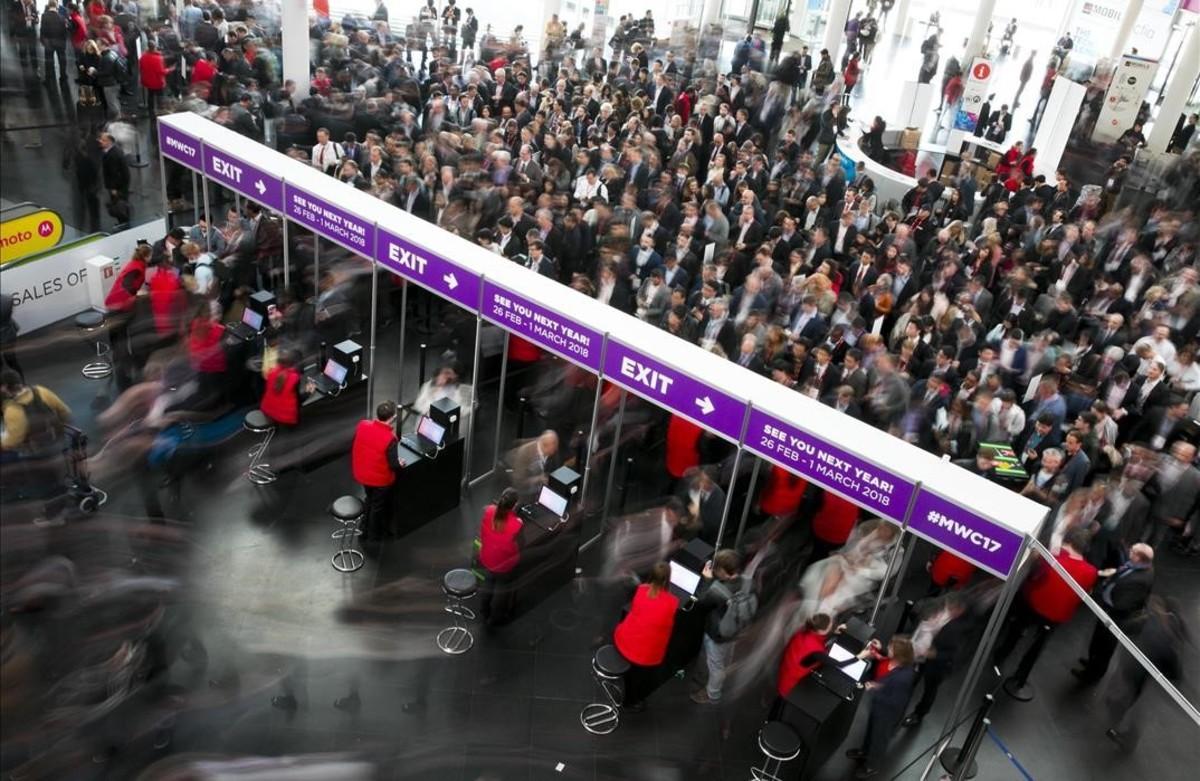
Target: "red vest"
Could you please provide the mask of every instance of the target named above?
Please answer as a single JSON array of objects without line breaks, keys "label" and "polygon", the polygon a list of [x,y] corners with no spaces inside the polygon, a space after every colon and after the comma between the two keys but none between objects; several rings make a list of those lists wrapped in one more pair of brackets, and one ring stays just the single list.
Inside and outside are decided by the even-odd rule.
[{"label": "red vest", "polygon": [[652,598],[649,594],[650,587],[647,583],[637,587],[628,615],[620,623],[614,632],[614,644],[619,652],[631,663],[643,666],[655,666],[661,664],[665,656],[672,631],[679,600],[665,589]]},{"label": "red vest", "polygon": [[510,335],[508,346],[508,354],[510,361],[515,361],[519,363],[531,363],[537,361],[541,356],[542,352],[540,348],[528,341],[516,336]]},{"label": "red vest", "polygon": [[780,697],[786,697],[795,686],[812,672],[821,662],[808,665],[802,664],[802,660],[817,652],[825,652],[827,637],[803,628],[790,639],[780,663],[777,679],[777,690]]},{"label": "red vest", "polygon": [[698,466],[700,462],[699,443],[704,429],[681,417],[673,415],[669,421],[666,437],[666,469],[673,478],[681,478],[687,469]]},{"label": "red vest", "polygon": [[[1025,584],[1024,595],[1029,606],[1048,623],[1059,624],[1070,620],[1080,603],[1080,599],[1075,593],[1050,566],[1043,562]],[[1056,560],[1086,593],[1091,591],[1097,579],[1097,569],[1085,560],[1069,556],[1064,550],[1055,556]]]},{"label": "red vest", "polygon": [[224,325],[201,320],[193,323],[189,334],[188,349],[192,365],[197,372],[214,374],[223,373],[227,366],[223,343]]},{"label": "red vest", "polygon": [[393,484],[395,476],[388,462],[387,451],[397,440],[396,434],[388,423],[377,420],[362,420],[357,425],[352,450],[352,473],[356,482],[367,487],[383,487]]},{"label": "red vest", "polygon": [[[266,377],[266,387],[260,403],[260,410],[270,419],[278,424],[295,425],[299,420],[300,403],[297,388],[301,380],[301,373],[294,368],[275,367]],[[276,391],[278,380],[283,375],[282,389]]]},{"label": "red vest", "polygon": [[510,513],[500,530],[494,529],[495,505],[489,505],[485,510],[481,521],[479,561],[490,573],[499,574],[510,572],[519,563],[520,553],[517,537],[523,525],[515,513]]},{"label": "red vest", "polygon": [[799,507],[808,485],[805,480],[778,466],[772,466],[760,497],[760,509],[765,515],[786,517],[793,514]]},{"label": "red vest", "polygon": [[[105,300],[105,306],[110,311],[123,313],[132,311],[136,298],[136,291],[140,289],[145,282],[146,266],[145,260],[131,259],[120,271],[112,287]],[[126,288],[125,282],[128,276],[130,283],[134,292],[130,293]]]},{"label": "red vest", "polygon": [[945,587],[954,579],[954,588],[961,588],[968,580],[975,570],[974,565],[947,551],[941,551],[932,562],[930,569],[930,576],[933,583],[940,587]]},{"label": "red vest", "polygon": [[813,520],[813,533],[819,539],[828,543],[842,544],[847,541],[860,515],[859,507],[830,491],[826,491],[820,509]]},{"label": "red vest", "polygon": [[150,279],[150,303],[156,330],[161,337],[176,333],[181,318],[186,308],[186,296],[178,276],[171,270],[159,268]]}]

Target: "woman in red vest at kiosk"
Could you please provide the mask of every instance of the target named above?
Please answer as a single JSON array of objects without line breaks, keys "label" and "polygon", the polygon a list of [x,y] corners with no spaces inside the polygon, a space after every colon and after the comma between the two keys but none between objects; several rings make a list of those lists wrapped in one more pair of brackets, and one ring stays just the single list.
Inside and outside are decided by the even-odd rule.
[{"label": "woman in red vest at kiosk", "polygon": [[222,383],[227,366],[227,362],[223,340],[225,332],[224,326],[215,318],[209,305],[205,302],[197,306],[189,325],[187,347],[192,368],[197,372],[201,391],[207,394],[223,392]]},{"label": "woman in red vest at kiosk", "polygon": [[149,278],[149,298],[156,332],[161,341],[176,338],[180,332],[187,308],[187,297],[178,270],[168,258],[164,259],[153,266],[153,272]]},{"label": "woman in red vest at kiosk", "polygon": [[298,361],[297,354],[292,350],[285,350],[280,352],[275,365],[266,376],[265,387],[260,403],[260,409],[266,417],[279,426],[295,426],[299,421],[300,408],[303,400],[312,390],[312,381],[305,382],[301,373],[297,368]]},{"label": "woman in red vest at kiosk", "polygon": [[930,595],[934,594],[949,588],[956,589],[960,588],[968,581],[975,571],[974,565],[946,550],[941,550],[928,565],[931,581]]},{"label": "woman in red vest at kiosk", "polygon": [[666,469],[671,478],[671,484],[668,488],[668,493],[674,493],[679,481],[689,470],[699,466],[701,461],[699,445],[703,432],[702,428],[679,416],[673,414],[669,420],[666,438],[666,452],[665,457]]},{"label": "woman in red vest at kiosk", "polygon": [[[805,623],[803,627],[792,636],[787,645],[780,663],[777,678],[777,691],[780,698],[786,698],[793,688],[808,676],[812,671],[825,664],[843,666],[852,663],[855,659],[863,660],[872,654],[873,646],[867,645],[855,656],[839,662],[827,654],[831,634],[841,633],[845,626],[839,626],[835,629],[832,617],[825,613],[814,613]],[[776,717],[781,703],[776,703]]]},{"label": "woman in red vest at kiosk", "polygon": [[654,687],[654,669],[664,661],[680,601],[668,591],[670,571],[667,562],[659,562],[652,568],[648,581],[637,587],[628,613],[614,631],[614,646],[632,666],[626,676],[625,709],[636,712],[644,710],[644,701]]},{"label": "woman in red vest at kiosk", "polygon": [[825,491],[822,500],[821,505],[812,522],[813,548],[809,561],[813,562],[824,558],[847,542],[860,517],[860,511],[857,506],[831,491]]},{"label": "woman in red vest at kiosk", "polygon": [[362,420],[357,424],[352,449],[352,471],[355,481],[364,487],[366,496],[366,512],[364,520],[364,540],[374,542],[391,535],[391,524],[387,513],[392,486],[397,472],[402,468],[398,454],[398,439],[395,431],[396,405],[390,401],[385,401],[378,405],[375,420]]},{"label": "woman in red vest at kiosk", "polygon": [[481,614],[488,628],[505,623],[511,616],[514,592],[511,586],[511,576],[520,559],[520,551],[517,539],[523,524],[514,511],[519,500],[519,493],[511,487],[503,490],[496,503],[485,508],[481,522],[479,560],[485,571],[485,578],[481,591]]},{"label": "woman in red vest at kiosk", "polygon": [[148,243],[139,242],[131,258],[120,270],[105,300],[109,332],[118,387],[123,390],[132,383],[131,352],[128,341],[128,328],[135,313],[137,298],[146,281],[147,265],[152,253],[152,247]]},{"label": "woman in red vest at kiosk", "polygon": [[762,514],[771,517],[787,518],[795,514],[798,510],[808,487],[808,482],[781,467],[772,465],[759,498],[759,509]]}]

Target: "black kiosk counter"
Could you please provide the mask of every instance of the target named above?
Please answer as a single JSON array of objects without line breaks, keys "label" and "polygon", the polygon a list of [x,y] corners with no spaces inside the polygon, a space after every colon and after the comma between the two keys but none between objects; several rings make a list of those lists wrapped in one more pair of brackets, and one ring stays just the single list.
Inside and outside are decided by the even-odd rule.
[{"label": "black kiosk counter", "polygon": [[391,529],[399,536],[405,535],[456,508],[460,502],[464,459],[465,439],[458,437],[434,449],[426,448],[419,452],[410,445],[416,444],[406,437],[399,446],[399,457],[404,467],[397,473],[392,492]]},{"label": "black kiosk counter", "polygon": [[547,484],[542,487],[538,501],[521,506],[516,512],[523,522],[518,539],[520,558],[511,580],[513,592],[513,617],[533,608],[545,598],[575,579],[579,548],[582,542],[582,520],[569,512],[581,481],[578,473],[568,467],[563,467],[548,476]]}]

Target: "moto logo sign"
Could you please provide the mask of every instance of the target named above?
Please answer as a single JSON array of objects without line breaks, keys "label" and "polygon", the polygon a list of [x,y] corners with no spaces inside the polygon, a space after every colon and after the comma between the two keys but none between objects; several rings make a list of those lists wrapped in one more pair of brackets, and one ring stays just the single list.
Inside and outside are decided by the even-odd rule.
[{"label": "moto logo sign", "polygon": [[936,511],[930,511],[925,519],[932,525],[946,530],[989,553],[997,552],[1002,547],[1002,543],[973,529],[969,526]]}]

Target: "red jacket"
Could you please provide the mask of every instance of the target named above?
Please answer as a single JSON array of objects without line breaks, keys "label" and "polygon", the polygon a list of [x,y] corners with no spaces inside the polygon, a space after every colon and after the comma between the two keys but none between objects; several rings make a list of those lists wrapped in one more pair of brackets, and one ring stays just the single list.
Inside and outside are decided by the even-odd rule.
[{"label": "red jacket", "polygon": [[970,578],[975,570],[974,565],[948,551],[942,550],[934,559],[930,568],[930,578],[936,586],[943,587],[948,586],[953,578],[955,588],[961,588]]},{"label": "red jacket", "polygon": [[388,423],[377,420],[364,420],[357,423],[352,449],[352,473],[355,481],[362,485],[370,487],[384,487],[392,484],[395,480],[395,476],[389,464],[387,452],[397,440],[395,432]]},{"label": "red jacket", "polygon": [[145,283],[147,265],[144,260],[132,259],[122,267],[105,300],[105,306],[110,312],[126,313],[131,312],[135,306],[137,293]]},{"label": "red jacket", "polygon": [[665,458],[667,472],[674,478],[681,478],[687,469],[698,466],[700,462],[699,443],[703,433],[702,428],[681,417],[673,415],[669,421],[666,437],[666,453]]},{"label": "red jacket", "polygon": [[69,18],[71,25],[71,39],[73,48],[77,51],[81,50],[86,42],[88,37],[88,32],[87,25],[80,13],[77,10],[70,13]]},{"label": "red jacket", "polygon": [[[279,424],[294,425],[299,422],[300,400],[298,389],[302,378],[301,373],[293,367],[281,367],[277,366],[270,371],[266,379],[266,386],[260,402],[260,410],[271,420]],[[282,387],[277,390],[280,378],[282,378]]]},{"label": "red jacket", "polygon": [[813,533],[819,539],[827,543],[842,544],[847,541],[860,515],[859,507],[830,491],[825,491],[821,507],[812,521]]},{"label": "red jacket", "polygon": [[490,505],[485,508],[481,523],[480,534],[481,547],[479,554],[480,563],[492,574],[503,574],[513,570],[519,561],[520,553],[516,538],[524,523],[513,513],[509,514],[500,530],[494,529],[495,505]]},{"label": "red jacket", "polygon": [[155,51],[146,51],[139,60],[139,68],[142,86],[151,91],[160,91],[166,88],[167,69],[161,52]]},{"label": "red jacket", "polygon": [[614,632],[614,643],[618,651],[631,663],[643,666],[655,666],[663,661],[671,634],[679,602],[677,598],[665,589],[651,598],[649,584],[642,584],[637,588],[628,614],[620,623]]},{"label": "red jacket", "polygon": [[150,278],[149,291],[150,304],[156,330],[161,337],[177,333],[180,324],[184,316],[187,304],[186,295],[178,275],[172,269],[158,268]]},{"label": "red jacket", "polygon": [[193,369],[201,373],[223,373],[227,367],[226,357],[223,344],[224,325],[201,320],[193,323],[189,332],[188,351]]},{"label": "red jacket", "polygon": [[772,465],[759,500],[759,508],[765,515],[786,517],[791,515],[797,511],[809,484],[805,480],[778,466]]},{"label": "red jacket", "polygon": [[[1024,585],[1024,595],[1028,605],[1039,615],[1051,624],[1061,624],[1071,619],[1081,600],[1065,581],[1043,561]],[[1071,556],[1063,549],[1054,557],[1084,591],[1091,591],[1097,579],[1097,569],[1084,559]]]},{"label": "red jacket", "polygon": [[511,361],[515,361],[521,363],[530,363],[536,361],[541,357],[542,351],[535,345],[519,337],[510,335],[508,346],[508,356]]},{"label": "red jacket", "polygon": [[211,83],[216,75],[217,71],[216,67],[206,59],[202,58],[193,65],[190,79],[193,84],[201,82]]},{"label": "red jacket", "polygon": [[786,697],[795,686],[812,672],[820,663],[805,665],[801,662],[812,653],[826,652],[826,636],[802,628],[789,641],[780,663],[777,679],[777,689],[780,697]]}]

